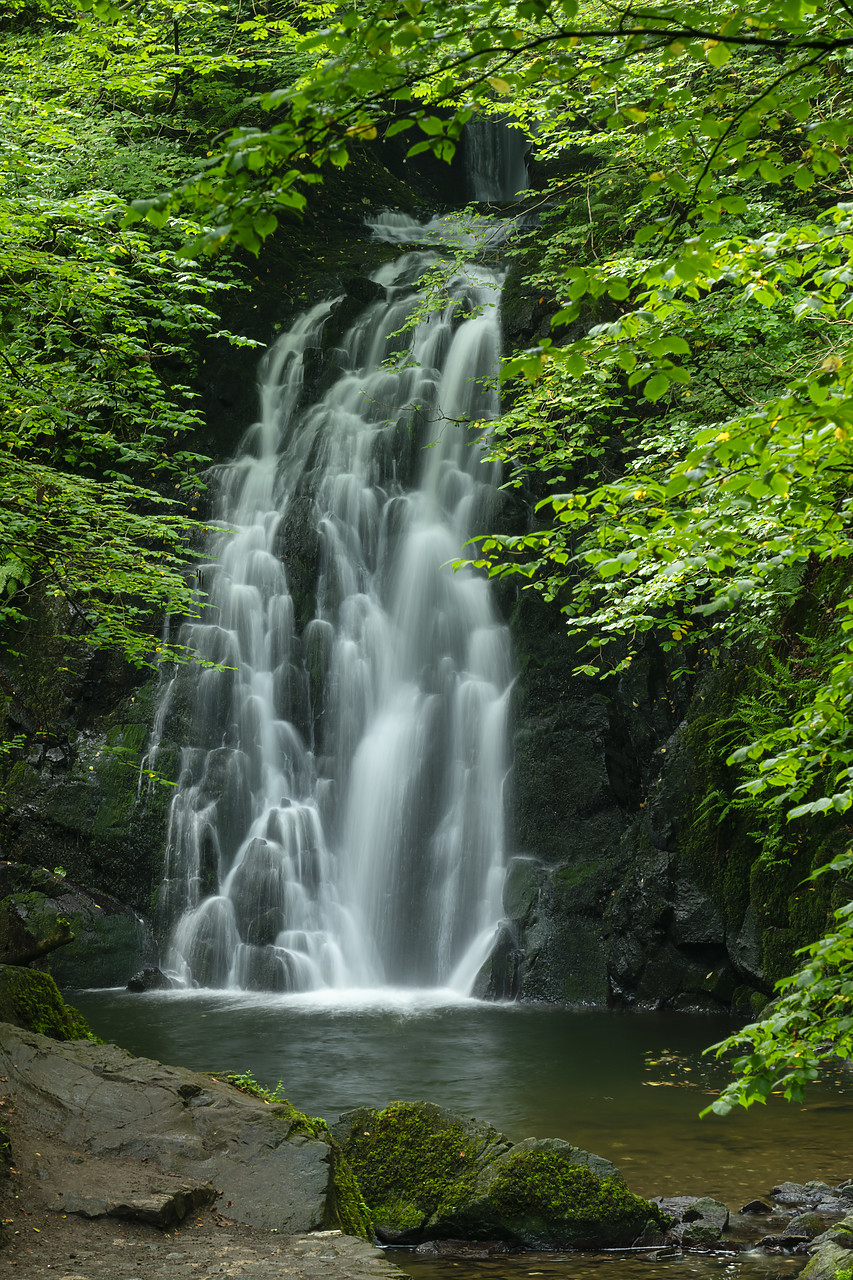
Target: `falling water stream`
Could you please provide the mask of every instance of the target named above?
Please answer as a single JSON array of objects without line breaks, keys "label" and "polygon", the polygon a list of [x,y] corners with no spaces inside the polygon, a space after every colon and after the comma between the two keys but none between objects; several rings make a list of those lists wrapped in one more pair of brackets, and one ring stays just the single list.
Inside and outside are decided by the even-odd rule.
[{"label": "falling water stream", "polygon": [[[201,575],[206,595],[201,618],[184,628],[183,640],[210,665],[192,675],[194,711],[171,815],[161,909],[177,921],[164,963],[185,985],[275,991],[406,987],[469,990],[491,947],[501,912],[508,697],[513,675],[508,630],[496,614],[486,579],[452,565],[494,506],[497,475],[482,449],[485,425],[497,412],[500,268],[468,265],[450,280],[443,310],[420,315],[423,299],[416,282],[437,259],[441,240],[461,234],[452,221],[419,222],[393,212],[375,219],[374,235],[414,246],[373,273],[376,295],[333,347],[323,347],[325,326],[340,300],[321,303],[297,320],[261,364],[260,418],[217,478],[219,535]],[[292,592],[288,574],[304,579],[310,559],[310,591]]]}]

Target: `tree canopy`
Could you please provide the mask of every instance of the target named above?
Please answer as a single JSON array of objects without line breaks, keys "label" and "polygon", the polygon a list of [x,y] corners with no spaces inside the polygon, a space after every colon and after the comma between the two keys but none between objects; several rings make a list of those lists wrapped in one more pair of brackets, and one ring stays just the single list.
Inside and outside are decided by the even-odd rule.
[{"label": "tree canopy", "polygon": [[201,415],[191,377],[200,345],[214,335],[244,341],[220,330],[217,296],[242,282],[234,261],[220,260],[214,272],[179,254],[186,237],[199,232],[197,221],[176,219],[162,229],[122,226],[128,199],[142,191],[183,181],[197,168],[217,130],[236,120],[248,94],[269,73],[292,75],[296,34],[286,20],[265,19],[207,0],[183,4],[152,3],[120,9],[103,4],[88,14],[70,0],[14,0],[0,24],[0,298],[0,405],[0,623],[14,624],[29,615],[35,598],[52,602],[58,626],[99,646],[118,646],[137,664],[158,660],[162,611],[193,609],[192,581],[186,566],[198,525],[204,464]]}]

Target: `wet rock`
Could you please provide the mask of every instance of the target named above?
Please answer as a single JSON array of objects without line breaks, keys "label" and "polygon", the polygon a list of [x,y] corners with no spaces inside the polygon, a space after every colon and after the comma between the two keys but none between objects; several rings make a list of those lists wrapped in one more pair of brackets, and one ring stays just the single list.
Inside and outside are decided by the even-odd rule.
[{"label": "wet rock", "polygon": [[832,1187],[824,1182],[810,1181],[802,1184],[786,1181],[771,1189],[770,1195],[780,1205],[813,1209],[816,1212],[827,1216],[842,1215],[849,1211],[850,1202],[843,1187]]},{"label": "wet rock", "polygon": [[729,1225],[729,1211],[727,1206],[723,1203],[710,1197],[700,1197],[695,1200],[690,1208],[690,1218],[698,1217],[703,1221],[716,1227],[723,1232]]},{"label": "wet rock", "polygon": [[653,1225],[646,1228],[641,1235],[636,1238],[632,1243],[632,1247],[636,1249],[647,1249],[651,1248],[656,1249],[664,1247],[670,1243],[669,1234],[663,1230]]},{"label": "wet rock", "polygon": [[671,935],[677,945],[723,944],[725,937],[725,926],[710,896],[694,884],[687,882],[676,883],[672,910]]},{"label": "wet rock", "polygon": [[815,1251],[800,1275],[806,1280],[833,1280],[839,1272],[849,1271],[853,1265],[853,1214],[849,1216],[811,1243]]},{"label": "wet rock", "polygon": [[153,990],[162,990],[171,989],[172,984],[169,978],[157,967],[146,967],[133,975],[127,984],[127,990],[134,992],[143,992]]},{"label": "wet rock", "polygon": [[212,1205],[216,1198],[216,1191],[212,1185],[195,1186],[187,1184],[172,1190],[109,1200],[87,1195],[82,1195],[72,1190],[60,1192],[48,1207],[57,1212],[78,1214],[87,1218],[110,1217],[147,1223],[165,1230],[177,1225],[190,1213],[197,1212]]},{"label": "wet rock", "polygon": [[760,1247],[770,1251],[794,1252],[802,1246],[808,1244],[810,1238],[804,1234],[792,1233],[787,1231],[780,1234],[764,1236],[759,1242]]},{"label": "wet rock", "polygon": [[82,1041],[61,1044],[5,1024],[0,1032],[0,1075],[8,1076],[8,1090],[16,1095],[16,1107],[38,1128],[45,1192],[56,1203],[71,1191],[88,1201],[103,1201],[107,1207],[126,1206],[129,1213],[167,1213],[158,1197],[185,1194],[189,1183],[194,1192],[208,1182],[221,1191],[219,1211],[224,1217],[256,1227],[291,1233],[336,1226],[355,1235],[369,1233],[348,1165],[328,1133],[286,1103],[271,1105],[222,1081],[134,1056],[113,1046]]},{"label": "wet rock", "polygon": [[785,1229],[785,1235],[799,1235],[804,1236],[811,1241],[825,1230],[826,1224],[820,1215],[814,1212],[807,1212],[796,1215],[787,1225]]},{"label": "wet rock", "polygon": [[772,1213],[774,1209],[761,1200],[757,1199],[749,1202],[740,1209],[740,1214],[761,1215],[767,1215]]},{"label": "wet rock", "polygon": [[699,1219],[685,1223],[680,1233],[680,1241],[683,1248],[688,1250],[697,1249],[704,1249],[715,1246],[720,1240],[722,1235],[722,1229],[712,1223]]},{"label": "wet rock", "polygon": [[676,1222],[680,1222],[690,1220],[688,1216],[697,1199],[695,1196],[671,1196],[669,1197],[655,1197],[652,1202],[659,1206],[666,1215]]},{"label": "wet rock", "polygon": [[33,939],[45,939],[56,929],[59,920],[67,922],[73,940],[50,954],[50,969],[58,984],[64,987],[113,986],[124,984],[135,971],[154,960],[155,950],[150,929],[134,912],[107,895],[93,891],[44,869],[0,862],[0,897],[5,914],[14,918]]},{"label": "wet rock", "polygon": [[508,1247],[505,1241],[471,1241],[455,1239],[426,1240],[415,1248],[415,1253],[420,1256],[438,1257],[453,1260],[483,1260],[495,1255],[507,1253]]},{"label": "wet rock", "polygon": [[786,1181],[771,1188],[769,1195],[779,1204],[793,1206],[809,1206],[816,1205],[823,1198],[822,1191],[829,1192],[830,1188],[825,1184],[814,1183],[802,1184]]},{"label": "wet rock", "polygon": [[835,1195],[819,1200],[814,1207],[816,1213],[826,1216],[840,1216],[848,1212],[850,1208],[850,1201],[845,1197]]},{"label": "wet rock", "polygon": [[853,1251],[853,1214],[835,1224],[820,1235],[814,1238],[811,1244],[815,1247],[819,1247],[826,1243],[834,1243]]}]

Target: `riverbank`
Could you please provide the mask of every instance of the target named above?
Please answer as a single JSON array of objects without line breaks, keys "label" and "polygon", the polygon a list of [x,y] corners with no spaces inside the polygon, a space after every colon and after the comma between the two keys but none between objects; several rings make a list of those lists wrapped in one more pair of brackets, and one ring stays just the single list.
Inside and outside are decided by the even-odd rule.
[{"label": "riverbank", "polygon": [[39,1191],[36,1179],[21,1177],[21,1201],[34,1207],[12,1212],[12,1241],[1,1254],[5,1273],[33,1280],[44,1280],[48,1277],[64,1280],[186,1280],[190,1277],[243,1280],[309,1280],[322,1276],[324,1280],[402,1280],[402,1273],[377,1249],[362,1240],[336,1232],[287,1237],[225,1221],[210,1212],[166,1233],[153,1226],[88,1220],[72,1215],[62,1218],[38,1205]]}]

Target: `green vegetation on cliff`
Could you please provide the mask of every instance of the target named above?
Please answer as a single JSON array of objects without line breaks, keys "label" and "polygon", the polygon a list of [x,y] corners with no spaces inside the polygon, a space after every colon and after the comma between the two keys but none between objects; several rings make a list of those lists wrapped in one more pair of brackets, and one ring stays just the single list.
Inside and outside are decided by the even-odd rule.
[{"label": "green vegetation on cliff", "polygon": [[[0,362],[0,456],[0,623],[7,629],[49,602],[54,628],[103,647],[119,646],[137,665],[161,659],[160,616],[164,610],[192,611],[192,578],[185,573],[190,541],[199,529],[206,445],[195,375],[199,346],[217,335],[235,344],[247,341],[221,330],[219,296],[249,279],[232,254],[205,268],[181,253],[183,241],[200,230],[197,221],[170,219],[157,229],[122,224],[128,199],[180,182],[201,165],[218,131],[249,115],[246,98],[266,84],[291,77],[309,63],[295,50],[302,37],[289,19],[210,0],[128,7],[77,5],[71,0],[13,0],[0,19],[0,307],[3,356]],[[26,705],[26,692],[9,673],[0,682],[3,693]]]}]

